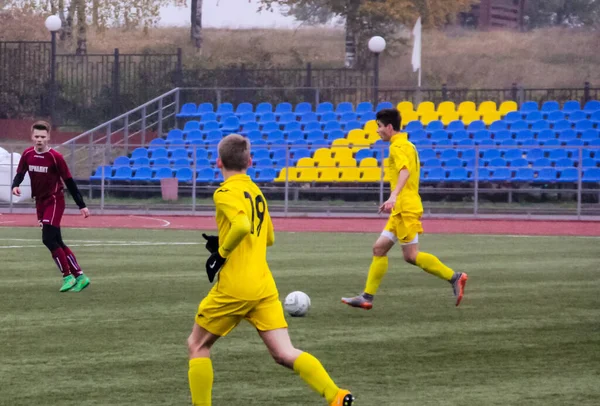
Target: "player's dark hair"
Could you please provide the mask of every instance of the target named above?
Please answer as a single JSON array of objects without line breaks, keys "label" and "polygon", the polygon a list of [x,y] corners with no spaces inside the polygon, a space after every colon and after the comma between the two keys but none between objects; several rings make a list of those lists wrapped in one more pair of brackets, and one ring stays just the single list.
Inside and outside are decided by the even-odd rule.
[{"label": "player's dark hair", "polygon": [[401,121],[402,123],[400,112],[396,109],[390,108],[392,109],[383,109],[376,113],[376,120],[382,123],[384,126],[391,125],[395,131],[400,131],[401,125]]},{"label": "player's dark hair", "polygon": [[221,140],[218,146],[218,154],[225,169],[236,171],[242,171],[248,169],[248,162],[250,158],[250,144],[247,138],[237,134],[230,134]]},{"label": "player's dark hair", "polygon": [[51,128],[51,126],[48,122],[41,120],[39,120],[33,123],[31,130],[32,132],[35,130],[44,130],[49,133]]}]

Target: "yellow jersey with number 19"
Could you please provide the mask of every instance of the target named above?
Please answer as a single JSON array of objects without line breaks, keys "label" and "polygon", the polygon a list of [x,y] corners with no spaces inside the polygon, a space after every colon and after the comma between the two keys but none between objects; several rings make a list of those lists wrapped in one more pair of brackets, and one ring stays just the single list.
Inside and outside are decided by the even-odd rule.
[{"label": "yellow jersey with number 19", "polygon": [[216,208],[216,220],[218,228],[219,242],[223,242],[231,227],[231,221],[239,214],[246,215],[251,225],[251,230],[230,254],[218,275],[218,280],[212,289],[241,300],[257,300],[274,294],[278,294],[275,282],[268,265],[266,255],[267,247],[274,243],[274,231],[266,200],[260,189],[247,175],[240,174],[229,177],[214,193],[213,198]]},{"label": "yellow jersey with number 19", "polygon": [[400,193],[391,214],[392,216],[400,214],[411,214],[420,217],[424,211],[419,193],[420,169],[420,163],[416,147],[408,139],[407,134],[403,133],[399,133],[391,137],[389,151],[389,165],[390,187],[392,192],[396,188],[400,171],[403,169],[408,169],[410,175],[404,187]]}]

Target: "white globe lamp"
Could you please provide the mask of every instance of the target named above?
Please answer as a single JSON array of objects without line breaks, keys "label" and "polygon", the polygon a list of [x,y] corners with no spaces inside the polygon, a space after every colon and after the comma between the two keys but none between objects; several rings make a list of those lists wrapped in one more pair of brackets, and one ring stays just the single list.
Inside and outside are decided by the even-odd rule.
[{"label": "white globe lamp", "polygon": [[62,23],[59,17],[55,15],[50,15],[45,21],[45,25],[47,29],[51,32],[55,32],[61,29]]},{"label": "white globe lamp", "polygon": [[385,39],[380,36],[374,36],[369,40],[368,45],[370,51],[376,54],[378,54],[384,51],[386,47],[386,43]]}]

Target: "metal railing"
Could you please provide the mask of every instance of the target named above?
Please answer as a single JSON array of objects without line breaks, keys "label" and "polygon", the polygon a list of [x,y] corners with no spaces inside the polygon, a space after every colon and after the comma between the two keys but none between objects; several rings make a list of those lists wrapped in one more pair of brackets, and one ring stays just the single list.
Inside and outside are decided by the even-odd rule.
[{"label": "metal railing", "polygon": [[[600,147],[486,146],[430,147],[439,158],[448,148],[462,154],[467,150],[475,151],[473,161],[461,163],[468,175],[462,179],[453,179],[445,172],[442,179],[432,178],[432,168],[425,159],[422,164],[420,193],[424,201],[425,215],[441,214],[478,216],[492,213],[506,217],[513,215],[568,215],[582,219],[600,215],[600,182],[585,175],[591,169],[600,170]],[[172,211],[190,213],[213,211],[212,194],[222,180],[214,164],[217,145],[189,145],[186,163],[175,169],[169,156],[167,166],[124,165],[133,176],[144,166],[147,178],[132,181],[127,177],[119,178],[118,170],[113,164],[116,156],[131,156],[131,151],[149,144],[102,143],[98,145],[80,144],[89,160],[71,160],[67,150],[66,159],[90,206],[102,213],[106,210],[128,211],[133,210]],[[301,213],[340,213],[373,214],[389,193],[389,184],[385,177],[385,145],[363,145],[377,161],[377,178],[364,179],[366,169],[353,161],[339,162],[332,166],[330,162],[324,166],[299,166],[293,152],[295,145],[283,144],[270,146],[272,162],[277,161],[274,181],[260,181],[261,172],[268,168],[255,158],[257,166],[250,169],[269,201],[271,210],[286,215]],[[541,150],[545,156],[558,149],[568,150],[577,176],[569,179],[561,178],[566,168],[557,168],[553,179],[541,179],[541,168],[534,168],[535,162],[529,160],[528,166],[535,172],[534,178],[526,180],[488,176],[487,171],[494,173],[497,169],[489,166],[486,151],[496,149],[507,151],[516,148],[524,151],[526,156],[533,149]],[[8,190],[18,161],[0,158],[0,187]],[[170,186],[156,177],[161,167],[169,168],[167,179],[177,183]],[[167,187],[176,187],[178,201],[163,200]],[[187,169],[189,179],[176,182],[172,175],[180,168]],[[14,204],[12,198],[0,203],[0,208],[10,211],[24,204]],[[28,145],[2,144],[7,151],[21,153]],[[314,178],[297,177],[298,172],[308,170],[313,173]],[[350,171],[359,178],[344,178],[344,172]],[[521,169],[508,166],[510,173]],[[280,173],[282,167],[295,169]],[[454,169],[442,166],[448,172]],[[331,147],[334,153],[339,148]],[[262,147],[256,146],[254,153]]]}]

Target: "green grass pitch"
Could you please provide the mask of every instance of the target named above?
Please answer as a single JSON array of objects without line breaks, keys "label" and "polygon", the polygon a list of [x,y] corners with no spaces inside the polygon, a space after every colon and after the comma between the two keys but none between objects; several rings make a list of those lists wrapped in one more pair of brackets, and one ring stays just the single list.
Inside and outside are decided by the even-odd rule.
[{"label": "green grass pitch", "polygon": [[[376,234],[278,233],[268,258],[282,297],[294,289],[309,293],[313,305],[307,318],[288,318],[293,344],[318,356],[339,386],[350,388],[357,397],[357,406],[443,405],[600,405],[600,239],[559,237],[520,238],[501,236],[423,235],[421,249],[434,253],[453,268],[470,273],[464,304],[456,309],[449,284],[404,263],[397,247],[390,256],[390,267],[371,312],[349,308],[340,303],[340,297],[358,293],[363,287]],[[63,235],[93,283],[85,292],[59,294],[60,276],[40,238],[37,228],[0,228],[0,405],[190,405],[186,342],[198,304],[210,287],[203,268],[207,253],[201,244],[201,232],[160,230],[64,229]],[[301,406],[326,404],[292,372],[274,364],[251,325],[244,323],[214,346],[212,355],[215,374],[213,405]]]}]

